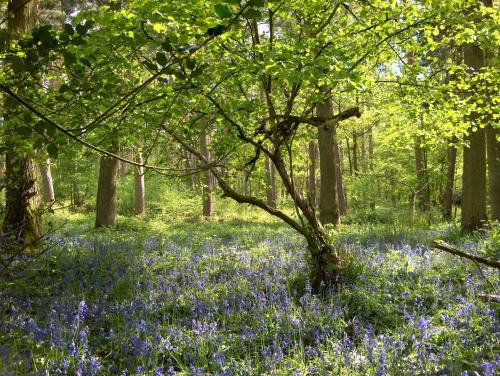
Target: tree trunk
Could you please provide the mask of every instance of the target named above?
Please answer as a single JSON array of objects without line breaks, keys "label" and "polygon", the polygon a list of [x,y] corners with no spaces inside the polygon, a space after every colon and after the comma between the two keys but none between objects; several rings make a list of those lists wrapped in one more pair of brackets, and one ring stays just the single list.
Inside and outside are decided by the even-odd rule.
[{"label": "tree trunk", "polygon": [[185,172],[187,176],[187,184],[190,189],[195,190],[198,184],[198,179],[197,175],[193,173],[193,169],[195,165],[194,160],[195,157],[189,152],[187,150],[185,158]]},{"label": "tree trunk", "polygon": [[316,167],[317,161],[317,146],[315,141],[311,140],[308,145],[309,166],[308,181],[308,198],[313,208],[317,208],[317,194],[316,173],[317,165]]},{"label": "tree trunk", "polygon": [[[336,168],[334,144],[335,142],[335,127],[327,127],[326,125],[318,128],[319,153],[320,159],[320,174],[321,178],[320,195],[320,220],[323,225],[331,224],[337,227],[340,223],[339,209],[337,200],[336,177]],[[317,115],[321,117],[328,118],[333,116],[332,100],[329,95],[323,102],[317,105]],[[328,88],[323,86],[321,89],[325,94],[328,93]]]},{"label": "tree trunk", "polygon": [[353,142],[352,149],[352,154],[353,172],[354,176],[358,176],[359,175],[358,156],[358,141],[356,132],[353,132],[352,135]]},{"label": "tree trunk", "polygon": [[350,176],[353,176],[353,168],[351,154],[351,149],[349,141],[349,137],[346,137],[346,147],[348,159],[349,166],[349,170]]},{"label": "tree trunk", "polygon": [[[135,166],[135,214],[142,217],[145,213],[145,187],[144,172],[145,174],[144,168],[139,166]],[[136,159],[135,161],[139,164],[144,164],[142,154],[139,150],[136,155]]]},{"label": "tree trunk", "polygon": [[361,140],[361,167],[363,174],[366,174],[367,170],[366,150],[365,133],[364,135],[364,131],[360,136]]},{"label": "tree trunk", "polygon": [[100,161],[99,176],[96,205],[96,228],[103,227],[108,227],[115,228],[117,224],[117,203],[116,188],[119,165],[119,161],[114,158],[106,156],[101,156]]},{"label": "tree trunk", "polygon": [[[493,128],[492,119],[489,119],[490,123],[486,128],[487,157],[488,167],[489,190],[491,210],[491,219],[500,221],[500,143],[498,138],[500,136],[498,128]],[[495,50],[488,50],[486,54],[486,63],[490,64],[490,58],[494,58]],[[485,0],[483,4],[487,7],[493,7],[493,0]],[[493,97],[496,93],[491,93],[490,96]]]},{"label": "tree trunk", "polygon": [[265,163],[266,185],[266,194],[267,204],[271,207],[276,208],[277,197],[276,184],[274,169],[274,165],[267,155],[265,158]]},{"label": "tree trunk", "polygon": [[347,205],[343,181],[343,174],[340,155],[339,146],[337,141],[334,145],[335,150],[336,170],[336,178],[337,190],[339,210],[339,215],[345,215],[347,211]]},{"label": "tree trunk", "polygon": [[[372,174],[374,171],[374,148],[373,133],[373,129],[371,126],[368,131],[368,160],[369,158],[368,164],[369,170]],[[371,210],[375,210],[376,206],[375,199],[374,187],[372,187],[371,197],[370,204],[370,208]],[[377,183],[377,189],[378,187],[378,181]]]},{"label": "tree trunk", "polygon": [[[119,167],[118,175],[120,179],[126,178],[125,177],[129,170],[131,166],[129,163],[122,161],[118,161]],[[124,151],[120,152],[120,156],[123,158],[128,159],[132,158],[129,152],[122,152]]]},{"label": "tree trunk", "polygon": [[4,185],[3,187],[5,176],[5,157],[4,155],[0,155],[0,192],[4,189]]},{"label": "tree trunk", "polygon": [[[211,217],[213,214],[213,209],[214,203],[213,197],[214,185],[212,173],[209,169],[204,172],[203,197],[203,216],[207,218]],[[211,162],[211,154],[209,149],[211,141],[210,135],[206,129],[200,134],[200,151],[204,158],[209,162]],[[206,127],[207,123],[206,119],[203,119],[204,126]]]},{"label": "tree trunk", "polygon": [[8,151],[6,158],[6,181],[7,181],[5,214],[2,231],[5,234],[13,241],[29,248],[42,237],[42,225],[39,210],[40,199],[39,198],[36,166],[32,159],[17,155],[12,151]]},{"label": "tree trunk", "polygon": [[40,163],[40,170],[42,178],[43,191],[44,195],[43,195],[45,203],[53,203],[55,200],[55,196],[54,192],[53,181],[51,171],[51,165],[50,160],[48,157],[44,162]]},{"label": "tree trunk", "polygon": [[442,202],[443,218],[449,222],[452,218],[453,194],[456,166],[457,153],[457,149],[455,145],[449,145],[447,152],[447,170],[446,181],[444,190],[442,198]]},{"label": "tree trunk", "polygon": [[429,208],[429,191],[427,170],[426,166],[425,157],[425,149],[421,145],[423,141],[421,136],[417,136],[415,140],[415,161],[417,181],[417,186],[418,208],[423,211],[427,211]]},{"label": "tree trunk", "polygon": [[487,153],[489,181],[489,190],[491,209],[491,219],[500,221],[500,143],[497,138],[498,136],[499,130],[492,127],[490,124],[486,129]]},{"label": "tree trunk", "polygon": [[[6,201],[5,214],[2,231],[6,235],[16,244],[29,248],[40,239],[42,232],[42,226],[39,208],[40,201],[38,190],[36,166],[28,154],[19,152],[15,145],[20,141],[12,133],[12,129],[7,129],[4,144],[6,148],[6,169],[5,173],[6,183]],[[9,14],[7,27],[10,41],[30,31],[35,25],[37,18],[38,0],[27,2],[23,0],[9,0],[8,5]],[[4,121],[7,125],[13,114],[19,106],[13,99],[6,98],[4,104]],[[6,63],[11,62],[8,57]]]},{"label": "tree trunk", "polygon": [[[486,173],[485,132],[484,128],[479,127],[476,131],[470,133],[467,139],[469,145],[464,147],[462,185],[463,189],[462,198],[462,209],[461,226],[463,231],[470,232],[482,226],[482,222],[486,219]],[[464,47],[464,62],[472,73],[479,71],[484,65],[484,56],[483,52],[478,46],[469,44]],[[472,113],[467,120],[471,123],[475,122],[479,117],[477,113]]]}]

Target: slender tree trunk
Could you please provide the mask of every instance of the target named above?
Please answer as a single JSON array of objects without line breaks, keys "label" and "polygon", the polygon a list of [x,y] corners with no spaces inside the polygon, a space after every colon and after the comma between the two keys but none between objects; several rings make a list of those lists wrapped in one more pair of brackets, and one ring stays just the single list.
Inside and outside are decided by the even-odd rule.
[{"label": "slender tree trunk", "polygon": [[[144,172],[145,174],[144,168],[139,166],[135,166],[135,214],[142,217],[145,213],[145,185]],[[139,150],[136,155],[136,163],[140,164],[144,164],[142,154]]]},{"label": "slender tree trunk", "polygon": [[417,186],[418,208],[423,211],[429,210],[429,191],[427,171],[425,160],[425,149],[421,145],[423,141],[421,137],[417,136],[415,140],[415,161],[417,180]]},{"label": "slender tree trunk", "polygon": [[455,145],[449,145],[447,152],[447,170],[445,186],[442,199],[443,218],[448,221],[452,219],[453,193],[455,177],[456,165],[457,153],[457,149]]},{"label": "slender tree trunk", "polygon": [[364,135],[364,131],[360,136],[361,140],[361,169],[364,175],[367,171],[366,149],[365,134]]},{"label": "slender tree trunk", "polygon": [[272,162],[268,156],[266,156],[265,159],[266,186],[266,193],[267,203],[271,208],[276,208],[277,197],[276,184],[275,175],[273,171],[274,166]]},{"label": "slender tree trunk", "polygon": [[[130,164],[122,161],[118,161],[119,167],[118,175],[120,179],[126,178],[125,177],[129,170],[131,166]],[[120,152],[120,154],[121,158],[130,159],[131,157],[130,152],[124,151]]]},{"label": "slender tree trunk", "polygon": [[347,205],[344,188],[343,179],[343,172],[342,170],[340,154],[338,142],[335,142],[334,148],[335,148],[336,172],[336,178],[337,190],[339,210],[339,215],[345,215],[347,211]]},{"label": "slender tree trunk", "polygon": [[353,132],[352,135],[353,144],[352,147],[353,170],[354,176],[358,176],[359,175],[358,156],[358,141],[356,132]]},{"label": "slender tree trunk", "polygon": [[[484,128],[479,127],[476,131],[470,133],[467,139],[469,145],[464,147],[462,185],[463,189],[462,200],[462,209],[461,226],[463,231],[468,232],[475,230],[482,226],[482,222],[486,219],[486,171],[485,132]],[[464,62],[472,73],[479,71],[484,65],[484,56],[483,52],[478,46],[469,44],[464,47]],[[471,123],[478,119],[478,113],[472,113],[468,119]]]},{"label": "slender tree trunk", "polygon": [[115,228],[117,224],[117,201],[116,188],[119,165],[119,161],[117,159],[106,156],[101,156],[100,161],[99,176],[96,205],[96,221],[95,225],[97,228],[102,227],[108,227]]},{"label": "slender tree trunk", "polygon": [[196,158],[188,151],[186,151],[185,160],[185,172],[187,176],[187,184],[189,188],[195,190],[198,185],[198,178],[197,174],[194,174],[193,171],[195,164],[194,159]]},{"label": "slender tree trunk", "polygon": [[[336,177],[336,168],[334,144],[335,142],[335,127],[320,126],[318,130],[321,181],[320,194],[320,220],[323,225],[330,224],[336,226],[340,224],[340,220],[339,209],[337,200]],[[317,105],[317,113],[319,117],[329,118],[333,116],[332,99],[328,96],[323,102]],[[327,87],[320,88],[325,93],[329,92]]]},{"label": "slender tree trunk", "polygon": [[347,138],[346,136],[346,147],[348,159],[349,166],[349,170],[350,176],[353,176],[353,167],[351,155],[351,149],[348,136]]},{"label": "slender tree trunk", "polygon": [[0,192],[4,189],[3,184],[4,184],[5,174],[5,156],[0,154]]},{"label": "slender tree trunk", "polygon": [[500,221],[500,143],[498,140],[499,134],[499,130],[494,128],[490,125],[486,129],[487,151],[489,182],[489,190],[491,209],[491,219]]},{"label": "slender tree trunk", "polygon": [[42,178],[43,191],[44,203],[51,203],[55,201],[55,197],[51,169],[51,163],[48,157],[44,162],[40,163],[40,170]]},{"label": "slender tree trunk", "polygon": [[[368,164],[369,170],[372,174],[374,171],[374,146],[373,133],[373,129],[371,126],[368,131]],[[370,208],[371,210],[375,210],[376,206],[375,199],[375,192],[373,192],[374,188],[373,186],[372,188],[370,204]]]},{"label": "slender tree trunk", "polygon": [[[4,144],[6,148],[6,169],[5,173],[6,183],[6,200],[5,215],[2,227],[2,232],[8,235],[13,242],[29,248],[40,239],[42,232],[41,218],[39,208],[40,201],[39,197],[36,166],[29,155],[20,151],[14,146],[19,142],[13,134],[11,129],[7,129]],[[29,32],[35,25],[37,18],[38,0],[27,2],[23,0],[9,0],[8,5],[9,15],[7,29],[11,40]],[[17,110],[19,106],[13,99],[6,98],[4,104],[4,122],[7,123],[12,118],[11,114]],[[6,59],[6,64],[10,63],[10,59]]]},{"label": "slender tree trunk", "polygon": [[[204,172],[203,197],[203,216],[207,218],[211,217],[213,214],[214,199],[213,198],[214,185],[212,173],[209,169]],[[211,141],[210,135],[207,130],[204,130],[200,136],[200,152],[209,163],[211,160],[211,154],[209,149]],[[204,126],[206,127],[207,123],[206,119],[203,119]]]},{"label": "slender tree trunk", "polygon": [[308,145],[309,166],[308,183],[308,197],[312,207],[315,208],[317,207],[317,186],[316,182],[317,178],[316,179],[317,159],[317,145],[315,141],[311,140]]}]

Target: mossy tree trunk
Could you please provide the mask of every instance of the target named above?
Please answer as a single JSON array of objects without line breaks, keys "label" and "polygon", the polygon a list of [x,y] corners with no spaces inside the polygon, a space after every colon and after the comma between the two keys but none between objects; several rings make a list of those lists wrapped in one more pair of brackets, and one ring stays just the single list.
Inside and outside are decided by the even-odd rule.
[{"label": "mossy tree trunk", "polygon": [[[7,151],[6,156],[5,182],[6,186],[6,200],[5,215],[2,227],[2,231],[15,245],[19,245],[25,248],[31,248],[41,238],[42,232],[41,214],[39,208],[40,203],[37,179],[37,170],[28,147],[19,147],[19,143],[29,143],[29,140],[20,139],[14,132],[16,124],[21,117],[22,111],[17,103],[12,98],[6,98],[4,104],[4,121],[6,125],[4,144]],[[36,25],[38,10],[38,0],[27,2],[23,0],[11,0],[7,3],[9,15],[7,29],[11,40],[29,32]],[[11,61],[7,56],[6,65]]]}]

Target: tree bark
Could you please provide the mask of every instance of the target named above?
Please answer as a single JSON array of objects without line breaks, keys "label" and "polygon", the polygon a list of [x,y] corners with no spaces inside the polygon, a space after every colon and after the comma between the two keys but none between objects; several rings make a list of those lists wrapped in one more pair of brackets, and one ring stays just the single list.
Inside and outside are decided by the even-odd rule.
[{"label": "tree bark", "polygon": [[267,204],[272,207],[276,209],[277,199],[276,182],[275,178],[274,165],[267,155],[265,158],[265,163],[266,185],[266,194]]},{"label": "tree bark", "polygon": [[115,228],[117,225],[117,203],[116,188],[119,165],[119,161],[114,158],[106,156],[101,156],[100,161],[99,176],[96,205],[96,228],[103,227],[108,227]]},{"label": "tree bark", "polygon": [[[318,127],[318,133],[321,183],[320,190],[320,222],[324,225],[331,224],[337,227],[340,223],[339,209],[337,200],[336,177],[336,166],[334,145],[336,136],[335,127],[328,127],[326,125]],[[332,100],[330,96],[327,96],[324,101],[317,105],[317,112],[318,116],[328,118],[333,116]],[[323,93],[328,94],[328,88],[324,86],[321,89]]]},{"label": "tree bark", "polygon": [[[36,166],[31,158],[27,153],[19,152],[15,145],[17,143],[16,138],[11,129],[7,129],[4,144],[7,150],[6,157],[6,169],[5,173],[6,183],[6,200],[5,215],[1,231],[13,242],[27,248],[31,248],[41,237],[42,231],[41,215],[39,209],[40,200],[39,198]],[[8,5],[9,16],[7,27],[10,41],[28,32],[35,26],[37,18],[38,0],[27,2],[23,0],[9,0]],[[15,118],[15,113],[19,107],[13,99],[6,98],[4,104],[4,122]],[[11,59],[7,58],[7,65]]]},{"label": "tree bark", "polygon": [[446,181],[444,190],[442,198],[442,202],[443,218],[448,221],[452,219],[453,193],[455,177],[456,165],[457,154],[457,150],[456,146],[452,144],[448,146],[447,153],[447,168]]},{"label": "tree bark", "polygon": [[499,134],[499,130],[494,128],[490,124],[486,129],[487,153],[489,185],[489,191],[491,210],[491,219],[500,221],[500,143],[498,140]]},{"label": "tree bark", "polygon": [[316,182],[317,156],[317,145],[315,141],[311,140],[308,145],[309,168],[308,179],[308,198],[313,208],[317,208],[317,186]]},{"label": "tree bark", "polygon": [[361,135],[360,133],[361,145],[361,169],[364,175],[367,171],[366,149],[366,145],[365,138],[366,138],[364,132]]},{"label": "tree bark", "polygon": [[359,175],[358,156],[358,139],[355,130],[352,134],[353,145],[352,146],[352,154],[353,172],[354,176],[358,176]]},{"label": "tree bark", "polygon": [[55,201],[55,197],[51,169],[51,163],[48,157],[44,162],[40,163],[40,170],[42,178],[43,191],[44,203],[52,203]]},{"label": "tree bark", "polygon": [[415,140],[415,161],[417,181],[417,189],[416,189],[418,201],[418,208],[423,211],[427,211],[429,208],[429,185],[424,147],[421,145],[423,141],[421,136],[417,136]]},{"label": "tree bark", "polygon": [[[145,213],[145,183],[144,174],[145,172],[143,167],[137,166],[135,168],[135,214],[142,217]],[[136,162],[140,164],[144,164],[142,154],[139,150],[136,155]]]},{"label": "tree bark", "polygon": [[193,173],[194,164],[195,166],[194,159],[195,157],[189,152],[187,150],[185,157],[185,172],[187,176],[187,184],[190,189],[195,190],[198,184],[198,179],[197,174]]},{"label": "tree bark", "polygon": [[[372,174],[374,171],[374,146],[373,133],[373,129],[371,126],[368,131],[368,164],[369,170]],[[374,193],[372,189],[372,191],[370,203],[370,208],[371,210],[375,210],[376,206],[375,199],[375,195]],[[377,183],[377,191],[378,189],[378,181]]]},{"label": "tree bark", "polygon": [[[203,197],[203,216],[207,218],[211,217],[213,214],[214,199],[213,198],[214,185],[212,173],[209,169],[204,172]],[[211,162],[211,154],[209,149],[211,141],[211,137],[205,128],[200,135],[200,151],[206,161]],[[207,120],[203,118],[203,125],[206,129],[207,125]]]},{"label": "tree bark", "polygon": [[343,181],[343,174],[340,155],[339,146],[337,141],[334,145],[335,151],[336,171],[336,175],[337,193],[338,197],[339,215],[345,215],[347,211],[347,205]]},{"label": "tree bark", "polygon": [[[462,185],[463,189],[462,198],[462,206],[461,227],[464,232],[470,232],[477,229],[482,226],[483,222],[487,218],[486,213],[486,174],[485,129],[479,127],[474,132],[471,125],[471,132],[467,138],[469,145],[464,147]],[[479,71],[484,65],[484,53],[477,45],[469,44],[464,47],[464,63],[468,66],[471,73]],[[477,113],[472,113],[468,118],[469,123],[474,123],[479,117]]]},{"label": "tree bark", "polygon": [[348,159],[349,166],[349,170],[350,176],[353,176],[353,168],[351,154],[351,149],[349,141],[349,137],[346,136],[346,147]]}]

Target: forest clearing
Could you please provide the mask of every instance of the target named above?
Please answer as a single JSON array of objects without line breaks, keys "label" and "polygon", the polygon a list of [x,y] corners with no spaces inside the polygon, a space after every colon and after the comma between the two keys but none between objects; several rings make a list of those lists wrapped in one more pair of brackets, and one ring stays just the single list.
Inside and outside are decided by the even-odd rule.
[{"label": "forest clearing", "polygon": [[0,330],[0,375],[227,375],[431,375],[496,376],[499,364],[500,168],[499,74],[500,14],[497,0],[371,0],[365,1],[299,0],[0,0]]}]

